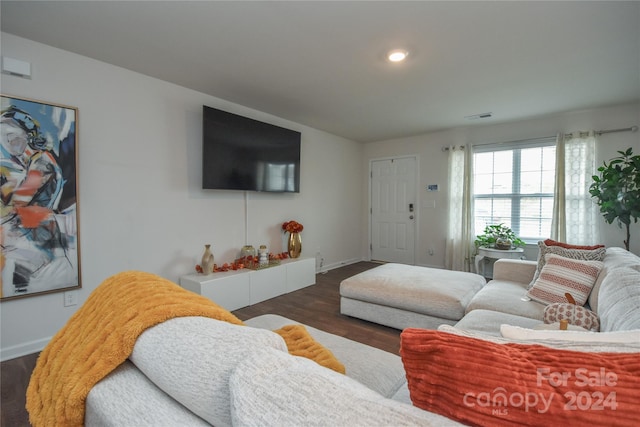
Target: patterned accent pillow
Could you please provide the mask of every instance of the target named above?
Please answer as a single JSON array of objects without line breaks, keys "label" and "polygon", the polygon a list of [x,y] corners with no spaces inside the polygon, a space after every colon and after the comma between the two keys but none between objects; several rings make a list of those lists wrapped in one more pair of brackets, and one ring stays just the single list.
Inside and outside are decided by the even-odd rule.
[{"label": "patterned accent pillow", "polygon": [[592,331],[599,331],[600,325],[598,315],[594,312],[586,308],[574,304],[564,303],[554,303],[547,306],[544,311],[544,324],[550,324],[560,322],[560,320],[567,320],[572,325],[579,326]]},{"label": "patterned accent pillow", "polygon": [[527,292],[527,296],[532,299],[545,304],[550,304],[560,302],[566,302],[565,294],[570,293],[575,300],[577,305],[582,306],[584,305],[603,267],[603,263],[599,261],[586,261],[567,258],[552,254],[548,254],[544,256],[546,261],[533,287]]},{"label": "patterned accent pillow", "polygon": [[602,247],[595,249],[581,249],[565,248],[561,246],[547,246],[544,241],[539,241],[538,244],[539,248],[538,263],[536,271],[532,280],[527,289],[531,289],[538,278],[539,275],[546,262],[545,255],[550,254],[560,255],[559,256],[576,260],[582,260],[603,261],[606,253],[606,248]]}]

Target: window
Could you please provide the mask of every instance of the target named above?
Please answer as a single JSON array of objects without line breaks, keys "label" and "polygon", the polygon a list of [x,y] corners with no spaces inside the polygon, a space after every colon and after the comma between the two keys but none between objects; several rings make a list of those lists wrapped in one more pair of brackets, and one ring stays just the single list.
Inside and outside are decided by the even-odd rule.
[{"label": "window", "polygon": [[532,241],[542,240],[550,236],[553,206],[555,175],[555,154],[556,150],[554,137],[520,142],[474,146],[474,209],[476,234],[481,233],[487,225],[502,223],[509,226],[520,239]]}]

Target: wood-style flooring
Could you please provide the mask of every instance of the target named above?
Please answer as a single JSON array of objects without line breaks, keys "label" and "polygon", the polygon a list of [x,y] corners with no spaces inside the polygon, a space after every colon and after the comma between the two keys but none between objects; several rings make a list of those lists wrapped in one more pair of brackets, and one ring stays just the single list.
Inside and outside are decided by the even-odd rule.
[{"label": "wood-style flooring", "polygon": [[[400,330],[390,328],[341,315],[339,311],[339,284],[345,278],[374,267],[379,264],[368,262],[359,262],[316,275],[316,284],[312,286],[244,308],[233,312],[241,321],[267,313],[278,314],[307,325],[397,354],[399,349]],[[25,394],[31,373],[35,365],[38,353],[29,355],[0,363],[1,379],[0,422],[2,427],[13,427],[30,426],[25,408]]]}]

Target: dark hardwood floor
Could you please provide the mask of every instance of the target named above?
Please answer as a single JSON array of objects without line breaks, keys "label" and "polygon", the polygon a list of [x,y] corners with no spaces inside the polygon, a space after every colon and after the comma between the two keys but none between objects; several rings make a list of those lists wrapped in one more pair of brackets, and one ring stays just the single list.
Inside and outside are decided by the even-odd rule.
[{"label": "dark hardwood floor", "polygon": [[323,274],[317,274],[315,285],[235,311],[234,314],[242,320],[269,313],[280,315],[307,325],[397,354],[399,350],[399,337],[401,331],[346,316],[340,314],[339,299],[339,283],[346,278],[379,265],[371,262],[360,262],[354,264],[335,269]]},{"label": "dark hardwood floor", "polygon": [[[278,314],[319,329],[360,342],[397,354],[399,349],[399,341],[400,331],[379,325],[341,315],[339,311],[339,284],[345,278],[374,267],[379,264],[368,262],[359,262],[316,275],[316,284],[312,286],[232,312],[242,321],[263,314]],[[38,353],[29,355],[0,363],[1,376],[0,425],[8,427],[30,426],[25,408],[25,394],[31,373],[35,365]]]}]

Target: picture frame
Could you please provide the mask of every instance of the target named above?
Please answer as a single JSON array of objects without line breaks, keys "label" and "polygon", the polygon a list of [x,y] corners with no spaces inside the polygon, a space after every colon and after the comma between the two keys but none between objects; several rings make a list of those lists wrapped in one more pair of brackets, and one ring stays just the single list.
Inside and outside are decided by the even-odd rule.
[{"label": "picture frame", "polygon": [[78,192],[78,108],[70,106],[0,94],[0,207],[1,211],[0,298],[2,302],[13,299],[81,288]]}]

